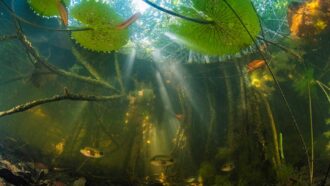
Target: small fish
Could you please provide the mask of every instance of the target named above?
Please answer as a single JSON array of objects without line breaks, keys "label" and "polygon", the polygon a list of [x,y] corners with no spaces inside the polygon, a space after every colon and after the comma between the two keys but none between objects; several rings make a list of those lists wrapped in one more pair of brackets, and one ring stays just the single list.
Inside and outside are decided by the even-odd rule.
[{"label": "small fish", "polygon": [[125,21],[116,26],[116,28],[121,30],[124,29],[125,29],[137,20],[141,15],[141,13],[135,13],[134,15],[129,18]]},{"label": "small fish", "polygon": [[150,159],[150,164],[151,164],[158,167],[166,167],[170,166],[174,164],[174,160],[171,156],[165,155],[156,155]]},{"label": "small fish", "polygon": [[103,157],[103,152],[100,151],[94,148],[88,147],[84,147],[84,148],[80,150],[80,153],[85,156],[87,157],[94,158],[99,158]]},{"label": "small fish", "polygon": [[63,4],[62,0],[56,0],[56,3],[57,9],[60,15],[62,22],[65,26],[68,26],[68,12],[66,8],[64,2]]},{"label": "small fish", "polygon": [[223,166],[222,164],[221,171],[224,172],[231,172],[235,167],[234,163],[230,162],[225,163]]},{"label": "small fish", "polygon": [[266,64],[264,60],[257,59],[259,60],[254,60],[248,64],[247,65],[248,72],[251,72],[257,69],[262,68]]}]

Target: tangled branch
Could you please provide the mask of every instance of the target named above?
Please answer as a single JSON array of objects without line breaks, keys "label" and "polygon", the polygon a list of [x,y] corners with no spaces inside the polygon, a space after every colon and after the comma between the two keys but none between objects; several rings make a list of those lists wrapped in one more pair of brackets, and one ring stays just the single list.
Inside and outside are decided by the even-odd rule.
[{"label": "tangled branch", "polygon": [[123,97],[123,95],[102,96],[89,95],[75,94],[69,93],[65,88],[64,94],[60,95],[55,95],[49,98],[47,98],[36,100],[31,101],[14,107],[5,111],[1,111],[0,113],[0,117],[2,117],[13,114],[21,112],[23,112],[37,106],[48,103],[66,100],[75,101],[111,101]]},{"label": "tangled branch", "polygon": [[17,37],[25,47],[27,51],[36,61],[36,63],[43,66],[55,74],[83,81],[92,84],[97,85],[113,90],[117,92],[118,90],[106,81],[95,79],[88,77],[83,76],[70,72],[58,68],[51,64],[45,59],[40,56],[37,50],[33,47],[31,43],[26,37],[22,31],[20,27],[18,21],[16,25],[17,33]]}]

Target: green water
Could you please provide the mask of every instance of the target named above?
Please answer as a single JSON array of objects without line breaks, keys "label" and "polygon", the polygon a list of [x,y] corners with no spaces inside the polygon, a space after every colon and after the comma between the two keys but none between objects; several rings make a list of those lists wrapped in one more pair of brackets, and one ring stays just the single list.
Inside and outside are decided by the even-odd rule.
[{"label": "green water", "polygon": [[[64,28],[57,18],[46,19],[34,14],[25,2],[15,2],[13,6],[18,16],[43,27],[21,23],[19,27],[4,5],[0,4],[0,148],[0,157],[15,162],[41,162],[49,167],[50,173],[41,179],[53,181],[60,180],[69,186],[80,177],[86,178],[88,185],[266,185],[310,185],[311,179],[314,185],[330,182],[325,179],[330,160],[330,121],[329,110],[330,25],[314,33],[306,28],[300,32],[312,34],[307,36],[293,37],[285,17],[288,10],[288,3],[283,1],[269,1],[265,4],[255,0],[256,10],[261,19],[266,39],[270,41],[267,46],[260,40],[258,44],[267,60],[271,71],[265,66],[248,73],[247,64],[262,57],[251,41],[251,46],[242,48],[240,54],[234,55],[208,56],[174,42],[162,32],[169,20],[156,9],[148,10],[130,29],[130,42],[122,50],[100,53],[85,49],[71,39],[70,32],[50,31],[44,28]],[[125,8],[133,8],[130,1],[113,2],[112,6],[125,18],[129,12],[121,11],[121,4]],[[103,153],[100,157],[88,157],[81,152],[87,146]],[[189,5],[189,1],[161,1],[166,7],[175,9],[175,5]],[[320,20],[330,16],[325,13]],[[11,35],[19,38],[4,38]],[[324,7],[330,8],[324,1]],[[57,172],[58,168],[65,171]]]}]

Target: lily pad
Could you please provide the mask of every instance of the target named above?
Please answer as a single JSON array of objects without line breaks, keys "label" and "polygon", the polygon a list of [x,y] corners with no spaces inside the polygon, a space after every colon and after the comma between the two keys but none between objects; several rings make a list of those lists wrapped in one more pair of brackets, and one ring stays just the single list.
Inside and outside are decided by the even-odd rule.
[{"label": "lily pad", "polygon": [[71,15],[76,19],[81,22],[84,26],[92,28],[92,30],[82,31],[72,33],[72,38],[79,44],[83,47],[93,51],[102,52],[108,52],[119,49],[123,46],[128,42],[128,29],[117,29],[116,25],[120,24],[123,20],[111,7],[109,4],[103,3],[99,1],[97,2],[94,0],[82,0],[81,2],[76,4],[71,10]]},{"label": "lily pad", "polygon": [[[169,30],[170,38],[177,42],[185,45],[190,49],[209,55],[221,55],[234,54],[251,45],[253,42],[235,14],[227,5],[223,0],[192,0],[194,9],[183,7],[179,9],[181,13],[190,17],[213,21],[215,23],[209,24],[201,24],[181,19],[170,25]],[[246,0],[226,0],[228,2],[238,15],[254,38],[258,35],[261,29],[259,23],[257,15],[250,1]]]},{"label": "lily pad", "polygon": [[[36,13],[40,15],[49,17],[52,16],[59,16],[59,12],[57,8],[56,1],[58,0],[29,0],[27,1],[30,6]],[[62,1],[67,7],[70,3],[70,0],[62,0]]]}]

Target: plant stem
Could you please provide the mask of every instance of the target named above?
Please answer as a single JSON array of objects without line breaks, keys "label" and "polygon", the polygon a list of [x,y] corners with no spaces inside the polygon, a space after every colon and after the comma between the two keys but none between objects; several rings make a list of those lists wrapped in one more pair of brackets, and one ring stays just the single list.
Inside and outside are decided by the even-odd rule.
[{"label": "plant stem", "polygon": [[[308,164],[310,167],[310,157],[308,151],[307,146],[301,132],[298,124],[291,108],[288,102],[280,85],[275,75],[271,69],[268,61],[265,56],[264,56],[255,39],[251,34],[250,32],[240,17],[230,4],[226,1],[228,0],[223,0],[225,3],[231,10],[235,15],[239,21],[246,31],[253,42],[258,51],[262,58],[265,62],[266,66],[272,77],[277,87],[288,110],[292,120],[295,128],[298,134],[304,149]],[[311,169],[311,167],[308,168]]]},{"label": "plant stem", "polygon": [[319,81],[317,79],[316,82],[322,90],[327,98],[327,99],[330,104],[330,99],[329,95],[325,89],[326,89],[330,90],[330,88],[325,85]]},{"label": "plant stem", "polygon": [[314,166],[314,135],[313,126],[312,103],[311,95],[310,82],[308,82],[308,92],[309,106],[309,110],[310,126],[310,137],[311,153],[310,168],[309,172],[310,171],[309,175],[310,177],[310,185],[314,184],[313,183]]},{"label": "plant stem", "polygon": [[122,96],[123,95],[125,95],[125,91],[126,93],[122,77],[120,68],[118,58],[118,54],[116,53],[114,54],[115,62],[115,67],[117,78],[118,81],[120,86]]},{"label": "plant stem", "polygon": [[284,160],[285,156],[284,155],[283,140],[283,134],[280,132],[279,136],[280,154],[281,159]]},{"label": "plant stem", "polygon": [[266,107],[266,112],[267,110],[268,115],[271,125],[272,132],[273,138],[275,159],[276,165],[277,166],[281,164],[280,154],[278,141],[277,136],[278,138],[278,134],[274,118],[272,112],[269,102],[264,96],[260,95]]},{"label": "plant stem", "polygon": [[99,80],[104,81],[104,80],[93,66],[87,61],[83,58],[83,57],[75,47],[71,47],[73,48],[71,50],[73,54],[76,58],[78,63],[79,62],[82,66],[86,67],[85,68],[89,73],[90,74],[96,79]]},{"label": "plant stem", "polygon": [[153,7],[161,11],[171,15],[174,16],[181,18],[185,20],[201,24],[215,24],[215,21],[211,21],[205,20],[200,19],[192,18],[179,14],[167,9],[161,7],[154,3],[149,1],[150,0],[143,0],[144,2]]}]

